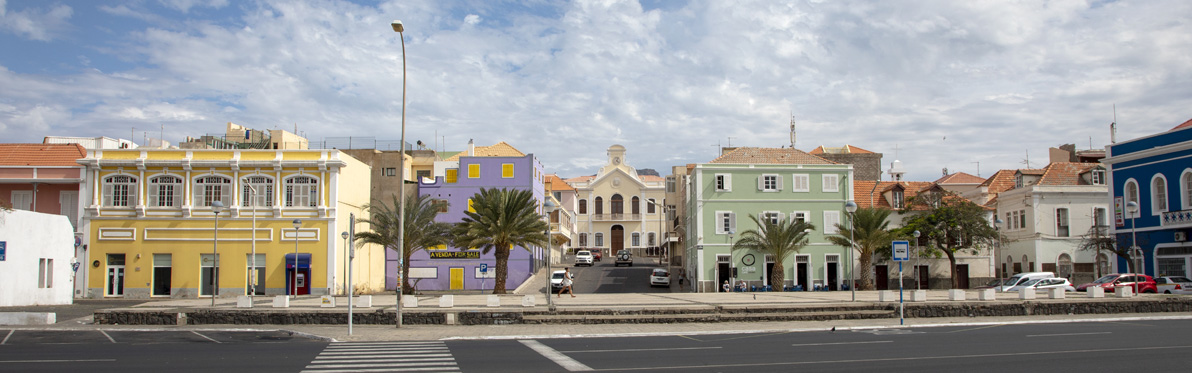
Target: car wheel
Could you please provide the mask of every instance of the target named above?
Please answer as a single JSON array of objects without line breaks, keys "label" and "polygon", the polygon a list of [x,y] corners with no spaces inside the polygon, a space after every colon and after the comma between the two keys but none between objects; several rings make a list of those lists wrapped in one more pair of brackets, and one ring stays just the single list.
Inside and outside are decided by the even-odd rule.
[{"label": "car wheel", "polygon": [[1167,294],[1171,294],[1171,291],[1169,290],[1167,290],[1163,293]]}]

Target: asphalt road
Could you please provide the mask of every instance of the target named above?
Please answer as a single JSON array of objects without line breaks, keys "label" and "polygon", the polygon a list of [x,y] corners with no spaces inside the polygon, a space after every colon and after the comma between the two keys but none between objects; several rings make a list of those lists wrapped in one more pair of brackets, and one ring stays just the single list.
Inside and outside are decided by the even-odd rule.
[{"label": "asphalt road", "polygon": [[978,372],[1041,371],[1183,371],[1192,352],[1192,320],[1133,320],[1125,321],[983,325],[749,334],[704,334],[520,340],[463,340],[412,342],[361,342],[327,343],[278,332],[192,331],[70,331],[0,330],[0,371],[73,371],[116,372],[139,371],[241,371],[302,372],[424,370],[478,372],[632,371],[720,372],[814,371],[819,372],[852,371]]},{"label": "asphalt road", "polygon": [[[672,287],[652,287],[649,283],[649,279],[652,269],[659,267],[655,258],[644,258],[634,257],[634,266],[616,266],[611,258],[605,258],[590,267],[584,266],[577,267],[570,265],[575,278],[573,289],[577,294],[598,293],[666,293],[678,290],[677,277],[672,276]],[[574,263],[573,256],[566,256],[566,263]]]}]

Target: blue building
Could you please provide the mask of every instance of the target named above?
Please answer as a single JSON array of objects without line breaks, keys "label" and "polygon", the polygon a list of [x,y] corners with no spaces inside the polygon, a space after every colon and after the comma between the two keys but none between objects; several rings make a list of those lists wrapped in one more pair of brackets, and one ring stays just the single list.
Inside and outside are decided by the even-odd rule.
[{"label": "blue building", "polygon": [[[1170,275],[1179,276],[1192,276],[1192,242],[1188,242],[1188,234],[1192,229],[1192,119],[1166,132],[1114,144],[1107,147],[1106,158],[1102,160],[1108,169],[1111,203],[1114,209],[1113,232],[1120,246],[1127,247],[1136,242],[1142,252],[1141,265],[1145,274],[1156,276]],[[1126,260],[1120,257],[1117,262],[1118,272],[1129,272]],[[1138,211],[1131,216],[1126,205],[1132,201],[1138,204]]]}]

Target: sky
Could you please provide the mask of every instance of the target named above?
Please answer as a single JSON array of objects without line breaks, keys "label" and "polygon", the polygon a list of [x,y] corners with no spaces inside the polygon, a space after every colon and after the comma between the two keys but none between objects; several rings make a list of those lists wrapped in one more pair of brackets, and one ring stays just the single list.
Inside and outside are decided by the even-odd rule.
[{"label": "sky", "polygon": [[1096,1],[780,1],[773,0],[381,1],[157,0],[107,1],[0,0],[0,142],[41,142],[45,135],[127,138],[163,137],[171,142],[223,131],[228,121],[256,129],[296,129],[315,143],[351,136],[390,141],[400,139],[404,49],[390,22],[401,19],[405,27],[406,139],[442,150],[463,150],[470,139],[483,146],[503,141],[537,157],[549,171],[567,177],[595,174],[613,143],[627,147],[627,164],[668,174],[672,166],[712,161],[722,146],[789,147],[791,120],[796,120],[796,149],[850,145],[884,154],[883,169],[896,159],[902,160],[909,180],[932,181],[946,170],[988,177],[998,170],[1045,166],[1048,148],[1071,143],[1079,149],[1104,148],[1111,141],[1110,124],[1116,120],[1118,142],[1162,132],[1192,118],[1192,2],[1184,0]]}]

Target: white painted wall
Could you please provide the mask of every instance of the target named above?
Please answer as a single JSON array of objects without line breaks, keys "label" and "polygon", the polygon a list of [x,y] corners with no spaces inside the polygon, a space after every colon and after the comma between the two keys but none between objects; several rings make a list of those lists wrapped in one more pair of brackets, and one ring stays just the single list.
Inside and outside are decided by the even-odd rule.
[{"label": "white painted wall", "polygon": [[[57,305],[72,303],[72,267],[71,262],[74,255],[74,231],[67,217],[19,210],[12,211],[0,211],[0,240],[6,243],[6,259],[0,262],[0,306]],[[53,260],[51,288],[39,288],[39,261],[44,258]]]}]

